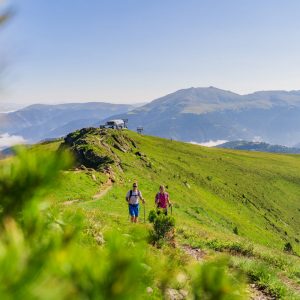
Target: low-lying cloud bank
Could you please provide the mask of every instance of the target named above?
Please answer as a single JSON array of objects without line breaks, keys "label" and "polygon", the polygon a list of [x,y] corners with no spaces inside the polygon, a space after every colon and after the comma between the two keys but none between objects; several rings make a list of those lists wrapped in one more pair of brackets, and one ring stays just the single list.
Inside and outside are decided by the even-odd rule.
[{"label": "low-lying cloud bank", "polygon": [[212,147],[228,142],[227,140],[214,140],[216,141],[211,140],[210,141],[201,143],[199,143],[192,141],[189,143],[194,144],[208,147]]},{"label": "low-lying cloud bank", "polygon": [[14,135],[10,135],[6,133],[4,134],[0,134],[0,150],[2,150],[6,148],[10,147],[17,144],[22,144],[26,143],[26,140],[21,136]]}]

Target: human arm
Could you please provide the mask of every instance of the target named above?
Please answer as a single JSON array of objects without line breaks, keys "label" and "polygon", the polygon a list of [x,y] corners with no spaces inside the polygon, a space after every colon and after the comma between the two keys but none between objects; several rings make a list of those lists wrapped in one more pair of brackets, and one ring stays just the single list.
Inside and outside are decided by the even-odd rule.
[{"label": "human arm", "polygon": [[126,195],[126,200],[129,204],[130,196],[130,191],[128,191]]},{"label": "human arm", "polygon": [[155,203],[157,207],[159,203],[159,197],[158,192],[155,197]]},{"label": "human arm", "polygon": [[143,197],[141,192],[139,190],[139,194],[138,195],[140,199],[143,203],[144,205],[145,203],[145,199]]}]

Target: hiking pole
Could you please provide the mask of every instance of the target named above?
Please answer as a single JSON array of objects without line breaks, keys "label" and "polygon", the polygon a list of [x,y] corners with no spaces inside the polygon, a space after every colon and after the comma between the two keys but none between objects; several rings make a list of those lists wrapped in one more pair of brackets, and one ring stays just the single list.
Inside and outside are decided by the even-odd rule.
[{"label": "hiking pole", "polygon": [[129,203],[128,205],[128,223],[130,221],[130,217],[129,208]]},{"label": "hiking pole", "polygon": [[128,222],[130,222],[131,217],[129,209],[130,204],[129,203],[128,201]]},{"label": "hiking pole", "polygon": [[145,202],[144,205],[144,223],[146,223],[145,219],[146,211],[145,206]]},{"label": "hiking pole", "polygon": [[172,215],[172,203],[170,206],[171,212],[171,217]]}]

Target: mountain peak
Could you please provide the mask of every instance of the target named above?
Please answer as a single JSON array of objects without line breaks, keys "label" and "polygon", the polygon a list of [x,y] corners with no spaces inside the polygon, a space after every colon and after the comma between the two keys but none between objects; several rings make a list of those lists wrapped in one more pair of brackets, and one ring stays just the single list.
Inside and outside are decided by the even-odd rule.
[{"label": "mountain peak", "polygon": [[170,110],[179,112],[199,114],[211,112],[217,109],[226,109],[229,104],[230,108],[243,102],[243,97],[230,91],[223,90],[212,86],[210,87],[193,87],[182,89],[155,100],[139,109],[143,111],[155,109],[160,108],[157,110],[161,112]]},{"label": "mountain peak", "polygon": [[[175,93],[185,91],[199,91],[206,92],[204,91],[211,92],[216,92],[225,93],[238,94],[233,92],[232,91],[219,88],[218,88],[214,86],[209,86],[207,87],[192,87],[178,90],[173,93]],[[173,94],[172,92],[171,94]]]}]

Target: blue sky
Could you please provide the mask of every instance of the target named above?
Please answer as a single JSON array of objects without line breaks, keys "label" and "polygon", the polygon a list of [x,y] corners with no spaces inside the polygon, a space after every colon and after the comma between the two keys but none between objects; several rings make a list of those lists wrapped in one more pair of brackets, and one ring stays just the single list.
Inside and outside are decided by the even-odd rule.
[{"label": "blue sky", "polygon": [[2,84],[6,87],[2,91],[1,100],[23,103],[43,103],[101,101],[120,103],[145,102],[182,88],[205,86],[213,86],[241,93],[248,93],[256,90],[279,89],[300,89],[300,0],[294,0],[184,0],[50,0],[12,0],[7,2],[15,11],[15,16],[0,32],[0,54],[8,66]]}]

